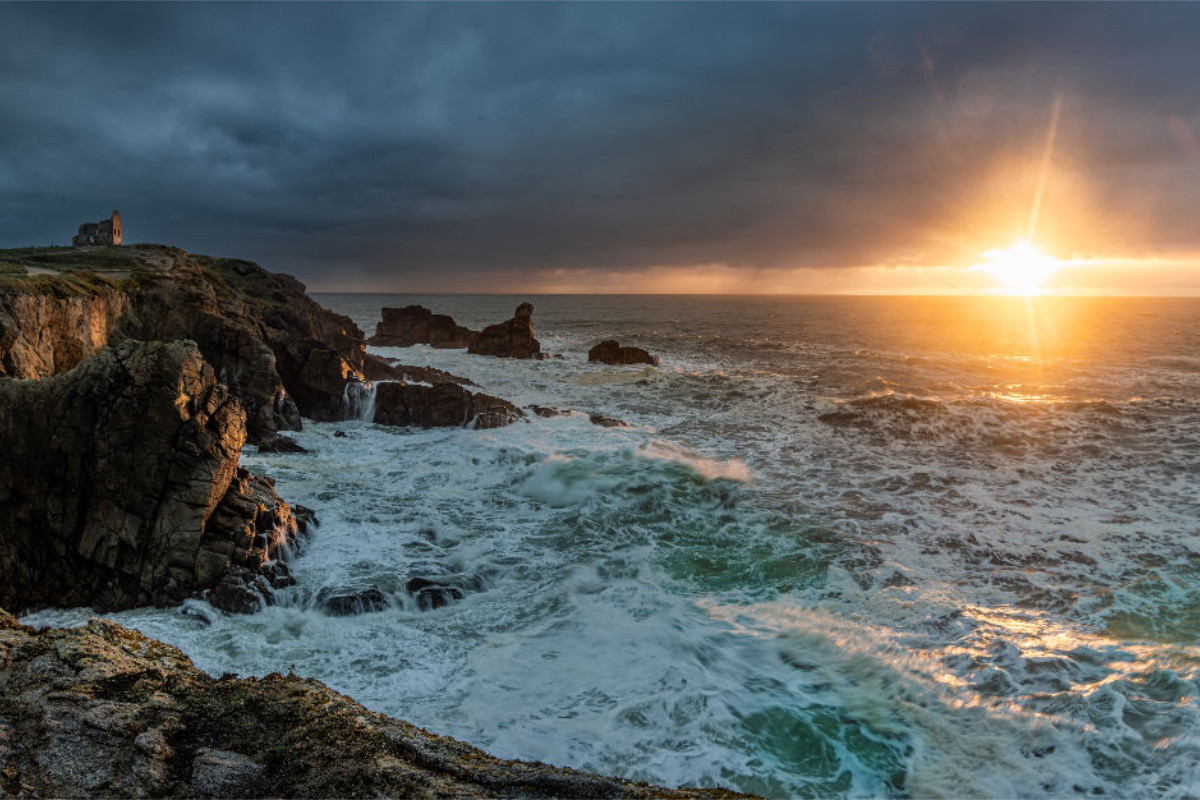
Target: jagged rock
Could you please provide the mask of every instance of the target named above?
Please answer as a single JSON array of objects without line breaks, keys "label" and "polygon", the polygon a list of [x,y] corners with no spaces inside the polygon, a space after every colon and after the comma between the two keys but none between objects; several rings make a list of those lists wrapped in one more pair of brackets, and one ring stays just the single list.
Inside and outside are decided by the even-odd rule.
[{"label": "jagged rock", "polygon": [[363,373],[364,379],[372,382],[389,380],[423,382],[434,384],[439,383],[457,383],[463,385],[475,385],[473,381],[430,366],[421,367],[401,364],[395,359],[384,359],[369,353],[364,356]]},{"label": "jagged rock", "polygon": [[501,761],[467,745],[368,710],[314,680],[274,674],[261,678],[214,678],[197,670],[179,650],[106,620],[92,619],[84,628],[32,630],[0,610],[0,795],[39,797],[190,797],[200,795],[248,797],[514,797],[665,798],[736,797],[721,789],[673,790],[529,762]]},{"label": "jagged rock", "polygon": [[402,308],[382,308],[381,320],[377,325],[375,335],[366,342],[372,345],[406,347],[418,344],[427,344],[436,348],[453,349],[466,348],[477,333],[456,323],[451,316],[443,314],[434,314],[431,310],[419,305],[412,305]]},{"label": "jagged rock", "polygon": [[384,611],[391,605],[386,596],[376,586],[365,589],[357,590],[339,590],[324,588],[317,594],[316,605],[329,615],[337,617]]},{"label": "jagged rock", "polygon": [[448,575],[433,577],[415,577],[406,582],[405,589],[414,599],[418,608],[423,611],[433,610],[450,604],[464,598],[468,592],[483,591],[483,581],[475,576]]},{"label": "jagged rock", "polygon": [[362,381],[363,375],[339,351],[332,349],[311,349],[295,383],[294,395],[308,417],[322,421],[337,421],[345,418],[345,386],[352,381]]},{"label": "jagged rock", "polygon": [[106,344],[132,339],[148,341],[192,340],[247,412],[247,430],[253,443],[276,431],[300,429],[302,415],[318,419],[338,419],[341,386],[332,386],[340,361],[325,354],[313,357],[313,351],[334,351],[352,374],[362,375],[366,357],[362,331],[347,317],[326,310],[306,295],[304,285],[290,276],[270,273],[252,262],[195,255],[173,248],[119,248],[139,270],[136,279],[117,281],[80,270],[61,275],[0,278],[0,374],[43,378],[63,371]]},{"label": "jagged rock", "polygon": [[129,298],[116,282],[97,279],[86,294],[46,293],[42,282],[11,281],[11,286],[0,291],[0,374],[18,378],[44,378],[69,370],[106,344],[118,319],[129,309]]},{"label": "jagged rock", "polygon": [[562,410],[555,407],[534,404],[529,407],[536,415],[545,418],[549,418],[561,416],[566,416],[572,413],[568,410]]},{"label": "jagged rock", "polygon": [[258,445],[259,453],[308,453],[308,450],[289,437],[279,434],[270,434],[260,439]]},{"label": "jagged rock", "polygon": [[599,426],[608,428],[619,427],[629,427],[628,423],[622,420],[612,417],[597,413],[588,413],[589,420],[594,424]]},{"label": "jagged rock", "polygon": [[504,400],[480,393],[473,393],[456,384],[444,383],[427,386],[399,383],[381,383],[376,388],[374,423],[398,426],[416,425],[425,427],[470,426],[477,429],[502,427],[524,416],[518,407]]},{"label": "jagged rock", "polygon": [[542,357],[540,343],[534,338],[532,320],[533,306],[526,302],[518,306],[512,319],[495,325],[488,326],[471,340],[467,353],[509,358],[536,359]]},{"label": "jagged rock", "polygon": [[621,346],[617,340],[605,340],[589,349],[588,356],[589,362],[600,362],[611,365],[644,364],[656,365],[660,363],[659,359],[642,348]]},{"label": "jagged rock", "polygon": [[146,604],[176,604],[195,592],[216,586],[231,567],[256,571],[279,555],[298,528],[269,482],[238,469],[238,455],[246,437],[244,412],[191,342],[128,343],[102,351],[68,372],[38,381],[0,380],[0,605],[19,609],[87,605],[111,611]]}]

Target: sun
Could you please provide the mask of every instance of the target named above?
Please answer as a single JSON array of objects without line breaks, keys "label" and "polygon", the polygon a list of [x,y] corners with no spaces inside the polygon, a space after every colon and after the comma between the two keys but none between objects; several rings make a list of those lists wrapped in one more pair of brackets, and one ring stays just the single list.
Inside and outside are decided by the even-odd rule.
[{"label": "sun", "polygon": [[986,272],[996,279],[1007,293],[1029,295],[1038,294],[1043,284],[1059,267],[1059,263],[1055,258],[1039,251],[1027,242],[1020,242],[1010,248],[1001,250],[992,250],[984,253],[985,263],[975,265],[974,269],[979,269]]}]

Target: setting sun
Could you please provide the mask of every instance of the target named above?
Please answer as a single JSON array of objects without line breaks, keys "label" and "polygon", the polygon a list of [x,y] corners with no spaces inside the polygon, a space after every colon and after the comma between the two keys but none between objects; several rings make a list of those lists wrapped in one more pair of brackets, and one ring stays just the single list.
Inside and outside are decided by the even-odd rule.
[{"label": "setting sun", "polygon": [[1039,251],[1027,242],[1021,242],[1008,249],[987,251],[984,255],[986,262],[975,267],[988,273],[997,280],[1005,291],[1014,294],[1037,294],[1046,280],[1059,268],[1059,263],[1055,258]]}]

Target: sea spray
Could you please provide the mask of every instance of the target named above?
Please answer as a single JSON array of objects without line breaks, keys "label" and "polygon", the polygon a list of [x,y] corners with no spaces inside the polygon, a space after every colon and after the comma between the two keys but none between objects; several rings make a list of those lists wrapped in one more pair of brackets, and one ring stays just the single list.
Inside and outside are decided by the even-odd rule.
[{"label": "sea spray", "polygon": [[374,417],[376,401],[377,387],[374,382],[366,381],[348,381],[345,386],[343,393],[343,406],[345,410],[345,419],[350,420],[372,421]]}]

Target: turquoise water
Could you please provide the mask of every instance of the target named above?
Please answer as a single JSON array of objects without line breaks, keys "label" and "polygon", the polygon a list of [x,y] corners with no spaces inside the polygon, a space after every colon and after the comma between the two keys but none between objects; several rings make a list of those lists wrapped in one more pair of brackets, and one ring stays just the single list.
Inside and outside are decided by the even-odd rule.
[{"label": "turquoise water", "polygon": [[[1188,797],[1200,794],[1200,579],[1200,301],[1159,299],[534,297],[536,335],[560,359],[518,363],[420,347],[375,352],[470,377],[491,395],[623,418],[630,427],[601,429],[581,414],[530,420],[495,431],[387,429],[359,421],[308,425],[297,437],[310,455],[244,455],[244,464],[275,477],[283,497],[315,508],[322,522],[293,566],[300,583],[259,615],[231,618],[193,600],[182,609],[130,611],[116,618],[183,647],[204,670],[256,674],[289,669],[317,677],[373,708],[514,758],[528,758],[674,785],[721,785],[775,797]],[[522,297],[325,295],[317,298],[372,333],[381,306],[419,302],[475,328],[506,318]],[[393,603],[385,612],[345,618],[326,617],[314,598],[321,587],[379,587]],[[610,336],[661,355],[660,368],[588,365],[587,347]],[[443,607],[422,611],[404,586],[415,575],[461,582],[465,596]],[[79,613],[55,612],[37,619],[68,622]]]}]

